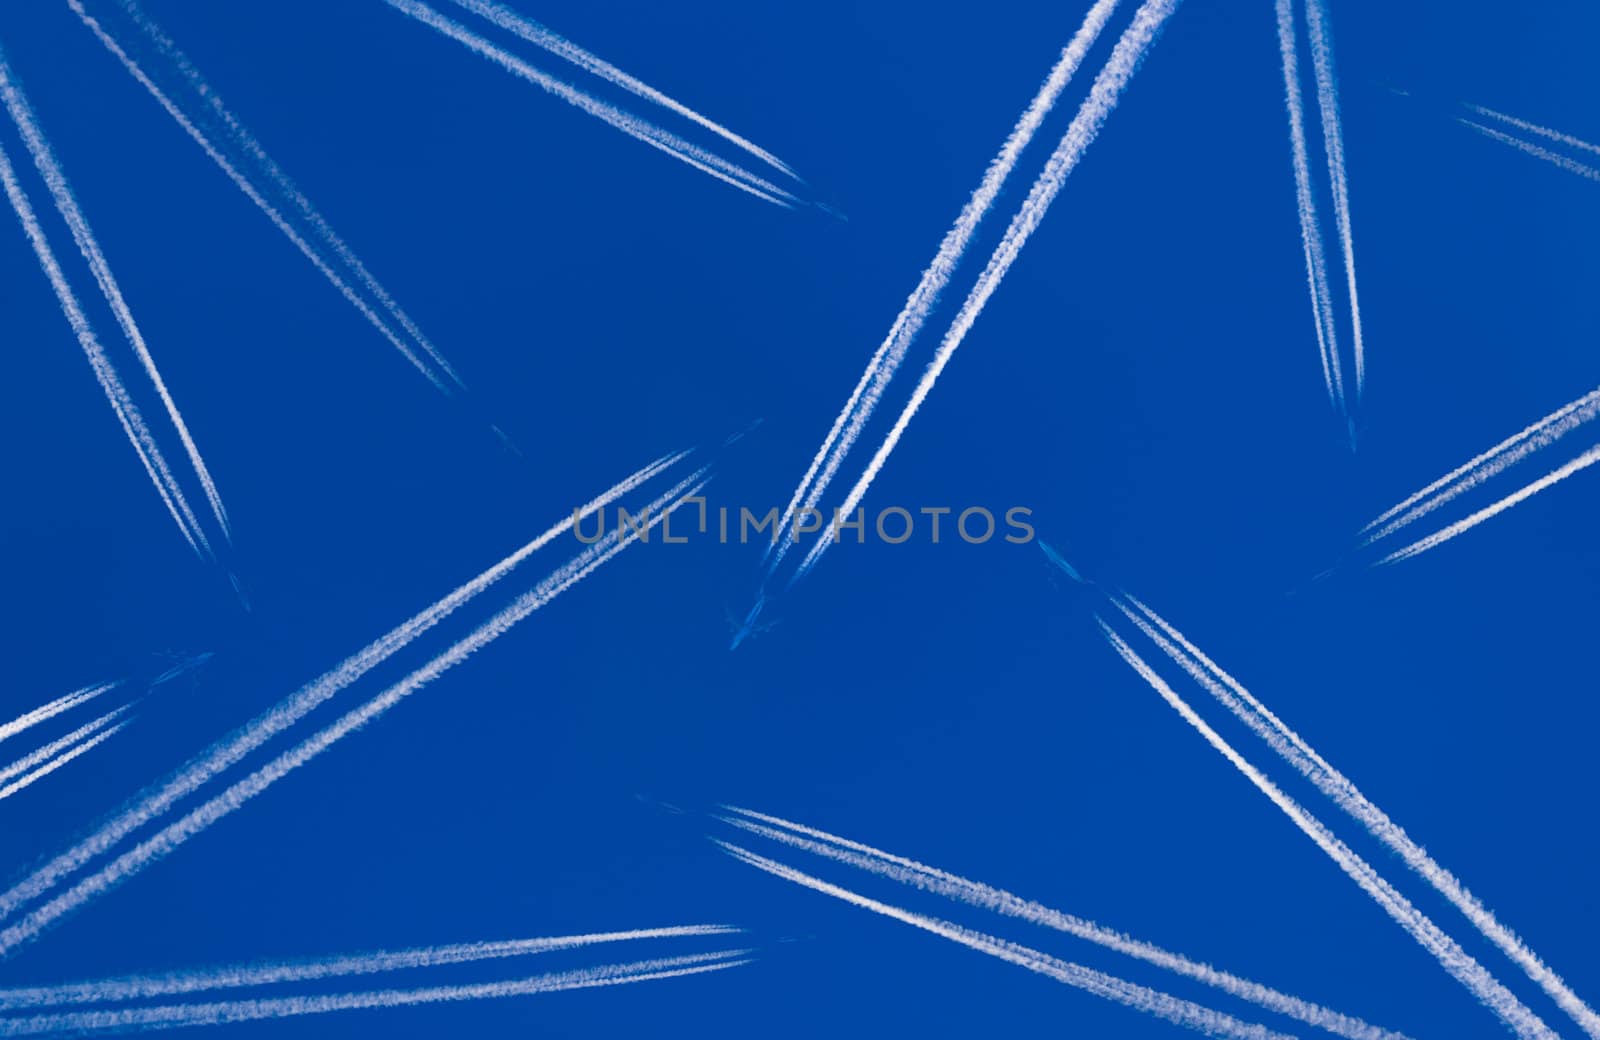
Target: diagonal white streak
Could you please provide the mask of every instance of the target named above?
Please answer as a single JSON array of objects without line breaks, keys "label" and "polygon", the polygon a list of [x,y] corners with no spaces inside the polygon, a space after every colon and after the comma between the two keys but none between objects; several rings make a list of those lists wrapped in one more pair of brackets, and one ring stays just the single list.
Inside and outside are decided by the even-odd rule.
[{"label": "diagonal white streak", "polygon": [[30,711],[6,723],[0,724],[0,741],[7,739],[55,716],[89,701],[118,685],[118,681],[92,685],[67,694]]},{"label": "diagonal white streak", "polygon": [[1535,144],[1461,117],[1458,121],[1491,139],[1510,146],[1532,156],[1542,159],[1567,171],[1592,180],[1600,181],[1600,170]]},{"label": "diagonal white streak", "polygon": [[0,783],[29,770],[62,751],[97,732],[126,712],[133,705],[129,704],[99,717],[58,739],[48,743],[6,766],[0,768]]},{"label": "diagonal white streak", "polygon": [[126,727],[130,719],[85,740],[11,783],[0,788],[0,800],[7,798],[66,765]]},{"label": "diagonal white streak", "polygon": [[1577,137],[1475,104],[1468,104],[1464,106],[1479,115],[1490,118],[1560,143],[1572,148],[1600,155],[1600,147]]}]

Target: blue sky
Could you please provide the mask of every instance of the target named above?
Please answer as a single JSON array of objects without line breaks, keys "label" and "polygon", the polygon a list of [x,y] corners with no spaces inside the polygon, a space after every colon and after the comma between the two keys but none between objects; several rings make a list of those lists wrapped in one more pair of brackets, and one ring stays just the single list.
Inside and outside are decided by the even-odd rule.
[{"label": "blue sky", "polygon": [[[9,883],[193,755],[665,451],[713,445],[712,505],[780,508],[966,198],[1088,5],[546,3],[525,13],[792,163],[817,207],[783,210],[731,189],[525,84],[378,2],[204,5],[150,0],[144,5],[458,370],[471,394],[447,401],[332,289],[61,5],[6,5],[0,39],[226,498],[250,609],[183,543],[117,426],[21,233],[0,234],[0,288],[11,369],[0,390],[8,478],[0,573],[7,595],[0,719],[100,679],[149,680],[178,652],[215,652],[195,677],[156,689],[125,733],[0,805],[0,864]],[[754,964],[704,977],[582,993],[227,1026],[261,1036],[537,1031],[546,1036],[1016,1035],[1041,1028],[1130,1037],[1173,1035],[1175,1027],[763,875],[717,852],[706,811],[730,801],[812,824],[985,881],[1412,1036],[1487,1035],[1502,1027],[1114,656],[1095,629],[1093,593],[1055,577],[1034,545],[844,544],[764,613],[780,624],[729,654],[726,614],[745,614],[760,586],[760,549],[705,540],[633,547],[501,639],[193,841],[0,963],[0,986],[363,950],[712,921],[750,928]],[[1510,15],[1488,4],[1332,5],[1369,372],[1359,450],[1352,454],[1318,376],[1271,3],[1182,6],[886,465],[865,506],[1030,508],[1033,526],[1091,578],[1132,591],[1167,616],[1352,778],[1587,998],[1600,994],[1596,931],[1591,621],[1600,605],[1596,474],[1581,474],[1436,550],[1392,568],[1345,567],[1317,584],[1366,521],[1435,477],[1595,386],[1598,185],[1473,133],[1454,118],[1469,101],[1595,141],[1592,8],[1574,1]],[[830,502],[860,470],[1129,15],[1126,4],[1016,170]],[[1293,1024],[1080,942],[835,869],[830,879],[1282,1028]],[[1346,821],[1343,834],[1563,1036],[1579,1030],[1443,901]],[[643,116],[658,111],[524,45],[529,61]],[[582,548],[566,537],[539,553],[515,593]],[[662,115],[662,124],[710,148],[718,139]],[[23,168],[28,155],[7,122],[0,145]],[[65,228],[47,224],[59,253],[76,262]]]}]

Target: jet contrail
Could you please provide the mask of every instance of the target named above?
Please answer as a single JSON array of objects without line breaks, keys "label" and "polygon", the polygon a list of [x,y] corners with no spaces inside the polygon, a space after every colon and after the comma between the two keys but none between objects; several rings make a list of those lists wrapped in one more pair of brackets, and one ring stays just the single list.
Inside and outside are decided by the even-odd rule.
[{"label": "jet contrail", "polygon": [[790,166],[751,142],[703,116],[594,55],[528,17],[502,4],[481,0],[453,0],[460,6],[507,30],[594,75],[673,112],[712,132],[797,181],[802,180]]},{"label": "jet contrail", "polygon": [[1374,565],[1383,565],[1410,558],[1435,547],[1457,536],[1600,460],[1600,445],[1596,445],[1578,457],[1502,499],[1436,532],[1378,559]]},{"label": "jet contrail", "polygon": [[[767,826],[744,819],[717,817],[724,822],[768,838],[927,891],[1074,936],[1209,985],[1233,996],[1352,1040],[1406,1040],[1404,1034],[1393,1032],[1220,970],[1076,916],[1066,914],[1015,895],[924,864],[783,819],[733,806],[728,809],[774,826]],[[777,828],[812,836],[815,841]]]},{"label": "jet contrail", "polygon": [[1556,1040],[1557,1035],[1473,958],[1324,825],[1253,766],[1205,722],[1098,614],[1095,618],[1112,648],[1172,707],[1302,831],[1454,977],[1520,1037]]},{"label": "jet contrail", "polygon": [[1514,136],[1503,133],[1466,118],[1458,118],[1459,122],[1492,139],[1549,162],[1567,171],[1592,180],[1600,181],[1600,170]]},{"label": "jet contrail", "polygon": [[0,784],[31,769],[62,751],[97,732],[133,707],[129,704],[107,713],[60,738],[50,742],[6,766],[0,768]]},{"label": "jet contrail", "polygon": [[0,725],[0,742],[6,739],[86,702],[121,684],[117,681],[97,684],[82,688],[23,714],[15,719]]},{"label": "jet contrail", "polygon": [[475,33],[446,18],[419,0],[383,0],[390,6],[445,35],[516,76],[534,84],[629,135],[666,153],[732,186],[789,209],[798,199],[787,191],[679,137],[629,114],[539,70]]},{"label": "jet contrail", "polygon": [[721,848],[740,861],[778,877],[910,925],[1105,999],[1212,1036],[1256,1040],[1286,1040],[1285,1035],[1179,998],[976,931],[940,919],[921,915],[858,894],[726,842],[713,839]]},{"label": "jet contrail", "polygon": [[[687,497],[705,487],[705,468],[685,479],[646,506],[641,516],[650,516],[641,533],[616,527],[470,633],[381,693],[180,818],[0,932],[0,958],[37,936],[51,922],[102,894],[162,858],[346,736],[381,715],[401,700],[458,664],[590,574],[660,522]],[[104,830],[123,825],[120,817]]]},{"label": "jet contrail", "polygon": [[213,1025],[341,1011],[524,996],[567,990],[586,989],[687,976],[737,967],[749,962],[748,950],[731,950],[618,964],[491,983],[278,998],[95,1011],[83,1011],[0,1019],[0,1036],[20,1036],[101,1030],[130,1030]]},{"label": "jet contrail", "polygon": [[987,169],[981,181],[942,240],[936,254],[872,358],[794,492],[780,522],[781,542],[768,545],[769,578],[793,543],[792,521],[798,509],[814,509],[865,425],[954,272],[975,233],[1024,150],[1072,77],[1116,8],[1118,0],[1097,0]]},{"label": "jet contrail", "polygon": [[[852,514],[937,379],[1047,211],[1066,180],[1094,140],[1168,18],[1176,11],[1180,0],[1145,0],[1090,88],[1090,92],[981,273],[943,339],[933,359],[892,428],[839,510],[844,517]],[[820,537],[790,579],[791,585],[810,571],[833,542],[831,536]]]},{"label": "jet contrail", "polygon": [[1363,528],[1363,546],[1369,545],[1479,485],[1535,452],[1546,447],[1573,430],[1600,415],[1600,388],[1541,419],[1425,487],[1382,514]]},{"label": "jet contrail", "polygon": [[[107,822],[66,851],[48,861],[0,895],[0,923],[12,917],[23,905],[41,896],[65,878],[231,766],[357,680],[505,576],[537,550],[570,529],[574,521],[571,514],[513,554],[373,642],[324,675],[217,742],[165,780],[147,788]],[[575,512],[583,517],[605,507],[685,457],[682,452],[662,458],[639,470]],[[0,941],[0,957],[10,948]]]},{"label": "jet contrail", "polygon": [[13,782],[0,788],[0,800],[7,798],[69,763],[126,727],[131,720],[127,720],[78,744]]},{"label": "jet contrail", "polygon": [[1600,147],[1577,137],[1475,104],[1464,104],[1466,108],[1482,116],[1490,118],[1560,143],[1572,148],[1600,155]]},{"label": "jet contrail", "polygon": [[213,969],[0,990],[0,1011],[78,1004],[122,1002],[223,989],[255,987],[355,975],[373,974],[525,956],[608,943],[667,938],[716,936],[739,933],[740,929],[719,925],[695,925],[543,938],[469,943],[295,961],[235,966]]},{"label": "jet contrail", "polygon": [[1307,742],[1166,620],[1132,595],[1112,599],[1115,606],[1217,700],[1332,801],[1395,854],[1463,914],[1487,938],[1512,960],[1592,1037],[1600,1037],[1600,1018],[1513,932],[1505,926],[1455,876],[1431,858],[1407,833],[1362,793],[1351,780],[1320,756]]}]

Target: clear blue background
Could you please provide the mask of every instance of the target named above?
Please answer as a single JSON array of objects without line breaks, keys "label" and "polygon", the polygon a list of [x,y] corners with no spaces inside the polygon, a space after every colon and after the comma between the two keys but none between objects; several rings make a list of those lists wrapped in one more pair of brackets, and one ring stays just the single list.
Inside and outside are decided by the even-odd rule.
[{"label": "clear blue background", "polygon": [[[650,457],[766,420],[721,466],[716,501],[781,506],[962,202],[1083,15],[1086,4],[524,2],[545,24],[787,159],[848,222],[766,206],[628,139],[377,3],[148,3],[153,14],[443,351],[526,456],[506,454],[475,415],[446,403],[317,275],[60,4],[5,4],[3,41],[224,493],[254,611],[188,553],[119,432],[20,233],[0,234],[0,302],[9,372],[0,387],[5,473],[1,718],[99,678],[153,676],[165,650],[217,651],[197,683],[164,688],[126,733],[0,807],[0,866],[16,876],[151,779],[494,561]],[[724,800],[766,809],[933,862],[1414,1036],[1494,1035],[1501,1027],[1102,645],[1084,602],[1052,580],[1036,547],[913,542],[840,548],[773,612],[783,624],[729,655],[724,615],[752,602],[758,551],[710,544],[632,549],[475,658],[5,964],[1,984],[370,949],[707,921],[749,926],[761,961],[723,975],[586,993],[234,1026],[239,1035],[842,1035],[1169,1035],[1172,1027],[747,869],[714,850],[702,811]],[[1596,383],[1599,187],[1459,127],[1451,106],[1470,100],[1596,140],[1592,6],[1417,2],[1333,7],[1371,382],[1361,451],[1352,458],[1321,388],[1304,279],[1271,4],[1188,0],[911,428],[866,505],[1030,506],[1038,530],[1093,576],[1128,587],[1171,618],[1354,779],[1590,1000],[1599,994],[1593,630],[1600,479],[1588,472],[1410,564],[1303,587],[1377,511]],[[861,888],[1254,1018],[1251,1008],[1090,946],[860,881]],[[1390,857],[1357,845],[1559,1030],[1561,1013]],[[1084,78],[1026,156],[956,284],[963,290],[1075,106]],[[457,971],[463,980],[559,966],[553,960]],[[903,395],[935,342],[930,331],[896,385]],[[559,542],[528,568],[541,575],[576,547]]]}]

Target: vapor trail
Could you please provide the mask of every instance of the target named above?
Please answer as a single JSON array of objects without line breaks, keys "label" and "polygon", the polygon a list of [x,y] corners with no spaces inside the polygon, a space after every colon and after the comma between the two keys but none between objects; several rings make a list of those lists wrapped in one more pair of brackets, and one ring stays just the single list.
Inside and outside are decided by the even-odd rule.
[{"label": "vapor trail", "polygon": [[1316,818],[1276,786],[1210,727],[1159,675],[1122,640],[1102,618],[1095,618],[1111,646],[1152,688],[1321,849],[1347,875],[1468,990],[1520,1037],[1553,1040],[1558,1036],[1483,967]]},{"label": "vapor trail", "polygon": [[355,975],[373,974],[525,956],[598,944],[653,939],[736,934],[740,929],[719,925],[696,925],[544,938],[468,943],[295,961],[258,964],[71,983],[61,985],[0,990],[0,1010],[7,1011],[30,1008],[104,1002],[122,1002],[223,989],[255,987]]},{"label": "vapor trail", "polygon": [[1461,118],[1458,121],[1492,139],[1549,162],[1567,171],[1592,180],[1600,181],[1600,171],[1587,165],[1532,143],[1493,129],[1469,119]]},{"label": "vapor trail", "polygon": [[59,755],[36,769],[0,789],[0,801],[27,787],[84,754],[128,725],[128,720],[98,734]]},{"label": "vapor trail", "polygon": [[[569,515],[519,550],[373,642],[331,670],[216,743],[173,774],[136,795],[120,812],[72,847],[48,861],[0,895],[0,923],[11,918],[23,907],[151,820],[302,718],[504,577],[534,552],[573,527],[574,517]],[[680,460],[685,452],[662,458],[625,479],[574,513],[584,517],[606,506]],[[0,957],[12,947],[0,937]]]},{"label": "vapor trail", "polygon": [[633,116],[535,68],[477,34],[446,18],[420,0],[384,0],[393,8],[425,24],[513,74],[540,87],[619,130],[730,185],[770,202],[788,208],[797,200],[791,193],[677,136]]},{"label": "vapor trail", "polygon": [[41,747],[6,766],[0,768],[0,785],[19,774],[27,771],[100,730],[129,710],[131,704],[116,709]]},{"label": "vapor trail", "polygon": [[[1091,87],[1090,92],[981,273],[943,339],[935,355],[892,428],[839,510],[845,517],[852,514],[956,350],[1047,211],[1066,180],[1095,139],[1168,18],[1176,11],[1180,0],[1144,0]],[[819,538],[790,580],[791,585],[811,570],[833,542],[829,537]]]},{"label": "vapor trail", "polygon": [[[378,695],[193,810],[0,932],[0,957],[36,937],[50,923],[109,890],[171,852],[278,781],[485,646],[601,566],[641,535],[615,528],[482,625]],[[641,534],[646,534],[681,503],[683,496],[692,496],[705,485],[706,470],[701,469],[646,506],[643,515],[651,517]]]},{"label": "vapor trail", "polygon": [[1191,1002],[976,931],[940,919],[924,916],[857,894],[731,844],[714,839],[718,845],[741,862],[791,882],[910,925],[1105,999],[1212,1036],[1256,1040],[1287,1040],[1284,1035]]},{"label": "vapor trail", "polygon": [[590,73],[690,120],[794,179],[801,180],[791,167],[763,149],[613,66],[535,21],[503,4],[480,0],[453,0],[457,4]]},{"label": "vapor trail", "polygon": [[[774,826],[726,817],[718,818],[733,826],[869,872],[977,907],[1060,931],[1212,986],[1240,999],[1352,1040],[1405,1040],[1405,1036],[1234,975],[1084,919],[1024,899],[1009,892],[784,819],[731,806],[734,812]],[[812,836],[813,840],[777,828]]]},{"label": "vapor trail", "polygon": [[32,710],[6,723],[0,723],[0,742],[62,713],[89,701],[118,685],[118,682],[108,682],[82,688]]},{"label": "vapor trail", "polygon": [[306,995],[280,998],[97,1011],[84,1011],[0,1019],[0,1036],[21,1036],[63,1032],[167,1028],[213,1025],[351,1010],[413,1006],[421,1004],[527,996],[566,990],[585,989],[689,976],[748,964],[747,951],[734,950],[640,961],[490,983],[325,995]]},{"label": "vapor trail", "polygon": [[1134,596],[1114,597],[1113,604],[1190,676],[1335,804],[1389,849],[1455,907],[1486,937],[1514,962],[1592,1037],[1600,1037],[1600,1019],[1563,981],[1452,874],[1429,856],[1406,832],[1267,707],[1166,620]]},{"label": "vapor trail", "polygon": [[67,0],[68,6],[105,47],[246,196],[376,330],[440,391],[450,395],[464,388],[455,372],[313,208],[222,103],[184,56],[129,0],[123,0],[126,10],[163,51],[229,129],[238,144],[256,160],[341,260],[414,340],[409,344],[356,290],[266,196],[175,102],[168,96],[97,19],[88,13],[80,0]]},{"label": "vapor trail", "polygon": [[1475,104],[1467,104],[1463,106],[1478,114],[1504,123],[1560,143],[1572,148],[1600,155],[1600,147],[1577,137]]},{"label": "vapor trail", "polygon": [[782,536],[775,553],[771,542],[766,555],[772,557],[768,572],[770,577],[793,543],[792,520],[798,508],[814,509],[865,425],[954,272],[975,233],[1024,150],[1095,42],[1117,5],[1117,0],[1097,0],[987,169],[981,181],[942,240],[935,255],[872,358],[794,492],[779,524]]}]

